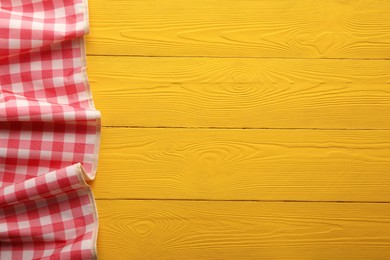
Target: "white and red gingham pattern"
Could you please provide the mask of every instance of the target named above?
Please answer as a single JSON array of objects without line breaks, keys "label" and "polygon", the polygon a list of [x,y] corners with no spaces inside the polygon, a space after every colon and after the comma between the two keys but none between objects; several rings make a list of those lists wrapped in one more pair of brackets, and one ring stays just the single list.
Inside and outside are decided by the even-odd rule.
[{"label": "white and red gingham pattern", "polygon": [[78,37],[82,37],[88,29],[87,19],[85,19],[86,7],[84,1],[66,0],[57,1],[37,0],[1,0],[0,27],[0,57],[7,57],[43,47],[50,46],[54,43],[74,39]]},{"label": "white and red gingham pattern", "polygon": [[88,31],[87,5],[83,0],[0,0],[0,259],[96,259],[97,214],[92,193],[85,181],[93,179],[96,171],[100,131],[100,114],[94,107],[85,72],[84,36]]},{"label": "white and red gingham pattern", "polygon": [[0,223],[0,233],[1,241],[0,250],[1,259],[93,259],[92,251],[94,247],[93,243],[96,238],[97,223],[94,215],[92,214],[95,210],[89,187],[83,181],[81,166],[77,164],[52,172],[32,178],[22,182],[7,186],[0,191],[0,201],[1,205],[0,212],[2,219]]},{"label": "white and red gingham pattern", "polygon": [[82,35],[88,32],[87,8],[83,0],[63,0],[59,1],[49,0],[0,0],[0,82],[2,90],[36,100],[41,100],[56,104],[70,104],[76,107],[93,108],[91,96],[85,78],[85,61]]}]

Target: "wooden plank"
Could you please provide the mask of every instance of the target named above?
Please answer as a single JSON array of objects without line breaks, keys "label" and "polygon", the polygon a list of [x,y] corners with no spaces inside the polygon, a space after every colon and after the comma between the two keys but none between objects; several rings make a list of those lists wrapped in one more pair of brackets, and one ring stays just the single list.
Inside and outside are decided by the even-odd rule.
[{"label": "wooden plank", "polygon": [[120,55],[187,56],[264,57],[346,58],[390,58],[390,1],[375,0],[371,1],[351,1],[329,0],[325,1],[309,0],[278,0],[274,1],[262,0],[255,1],[251,0],[197,0],[196,2],[179,0],[118,0],[114,1],[90,0],[90,12],[91,34],[88,38],[88,54]]},{"label": "wooden plank", "polygon": [[313,60],[210,58],[146,58],[112,57],[88,57],[89,76],[96,104],[103,114],[103,126],[156,126],[201,127],[255,128],[325,128],[370,129],[390,129],[390,60]]},{"label": "wooden plank", "polygon": [[98,254],[101,259],[146,259],[150,260],[179,259],[318,259],[388,259],[390,255],[390,204],[332,203],[280,203],[232,202],[160,201],[97,201],[100,220],[100,228],[98,240]]},{"label": "wooden plank", "polygon": [[98,199],[106,198],[193,199],[241,200],[289,200],[332,201],[390,201],[390,131],[378,130],[359,130],[349,131],[327,130],[228,130],[206,129],[153,129],[103,128],[99,170],[96,180],[92,183],[94,192]]}]

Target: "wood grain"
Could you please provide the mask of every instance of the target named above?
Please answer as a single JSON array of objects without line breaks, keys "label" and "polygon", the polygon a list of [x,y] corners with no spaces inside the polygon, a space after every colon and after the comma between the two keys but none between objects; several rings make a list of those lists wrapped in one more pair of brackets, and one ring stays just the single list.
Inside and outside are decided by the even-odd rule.
[{"label": "wood grain", "polygon": [[390,1],[340,0],[200,0],[194,1],[172,0],[89,0],[91,32],[87,39],[88,71],[95,102],[103,117],[102,143],[97,178],[92,184],[99,212],[100,226],[98,243],[99,259],[143,259],[148,260],[191,259],[390,259],[390,18]]},{"label": "wood grain", "polygon": [[390,129],[390,60],[385,61],[369,60],[360,61],[342,60],[315,60],[204,58],[140,58],[118,57],[88,57],[88,72],[97,108],[102,110],[104,126],[142,126],[250,128],[301,128]]},{"label": "wood grain", "polygon": [[98,241],[98,252],[100,259],[143,259],[147,260],[184,259],[331,259],[390,259],[390,204],[342,203],[292,203],[220,202],[202,202],[154,201],[98,201],[100,221],[100,229]]},{"label": "wood grain", "polygon": [[390,201],[390,131],[357,131],[282,130],[160,129],[103,128],[99,172],[92,185],[97,198],[124,199],[138,198],[157,199],[195,199],[218,200],[289,200],[332,201]]},{"label": "wood grain", "polygon": [[272,1],[260,0],[256,1],[250,0],[197,0],[196,2],[179,0],[118,0],[114,1],[90,0],[91,33],[88,39],[87,50],[89,54],[118,55],[175,56],[252,57],[344,58],[390,58],[390,1],[375,0],[371,1],[360,0],[354,1],[329,0],[325,1],[309,0],[280,0]]}]

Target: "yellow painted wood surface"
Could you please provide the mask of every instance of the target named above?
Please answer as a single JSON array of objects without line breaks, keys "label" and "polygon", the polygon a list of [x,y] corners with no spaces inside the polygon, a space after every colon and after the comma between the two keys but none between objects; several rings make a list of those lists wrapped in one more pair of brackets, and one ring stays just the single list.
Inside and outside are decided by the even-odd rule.
[{"label": "yellow painted wood surface", "polygon": [[285,203],[263,202],[217,202],[185,201],[98,201],[100,220],[99,253],[102,259],[157,259],[162,260],[183,259],[293,259],[386,259],[390,257],[390,204],[332,203]]},{"label": "yellow painted wood surface", "polygon": [[390,1],[382,0],[328,0],[324,1],[310,0],[199,0],[195,1],[183,0],[90,0],[91,36],[88,41],[88,53],[93,54],[180,56],[275,57],[334,58],[390,58]]},{"label": "yellow painted wood surface", "polygon": [[100,216],[98,251],[100,259],[196,259],[390,259],[390,18],[390,1],[340,0],[319,1],[313,0],[195,0],[89,0],[91,34],[87,37],[88,73],[95,102],[103,117],[102,144],[97,178],[92,184]]},{"label": "yellow painted wood surface", "polygon": [[99,174],[93,184],[97,199],[176,199],[253,200],[352,201],[375,201],[390,202],[390,131],[298,130],[276,130],[160,129],[104,128],[99,170],[104,174]]},{"label": "yellow painted wood surface", "polygon": [[281,59],[199,58],[155,58],[133,57],[105,57],[88,57],[89,77],[93,85],[96,105],[103,110],[103,125],[114,126],[222,127],[229,128],[283,128],[390,129],[390,60],[327,60]]}]

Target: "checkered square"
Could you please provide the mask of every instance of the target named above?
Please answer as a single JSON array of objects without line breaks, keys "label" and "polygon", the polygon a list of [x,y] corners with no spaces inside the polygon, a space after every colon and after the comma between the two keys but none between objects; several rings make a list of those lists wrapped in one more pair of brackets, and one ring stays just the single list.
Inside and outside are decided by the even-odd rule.
[{"label": "checkered square", "polygon": [[100,113],[95,109],[86,75],[86,66],[84,44],[84,36],[88,31],[88,21],[87,4],[82,0],[0,0],[0,259],[96,259],[97,214],[93,195],[85,180],[93,180],[96,172],[100,133]]}]

